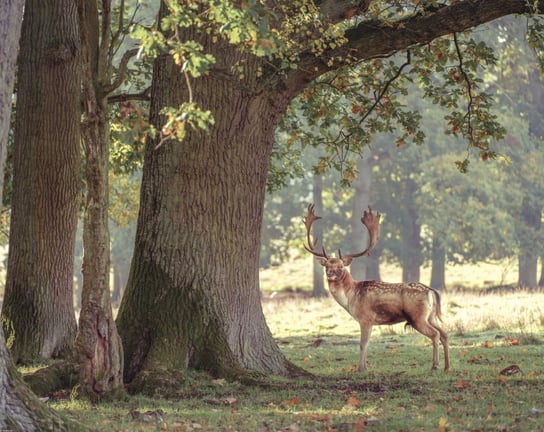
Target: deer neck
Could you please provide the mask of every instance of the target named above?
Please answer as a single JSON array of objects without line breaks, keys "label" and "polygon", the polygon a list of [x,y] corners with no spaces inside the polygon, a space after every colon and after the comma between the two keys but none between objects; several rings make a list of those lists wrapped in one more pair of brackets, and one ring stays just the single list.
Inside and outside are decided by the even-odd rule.
[{"label": "deer neck", "polygon": [[350,300],[354,294],[354,289],[356,282],[352,277],[350,273],[346,269],[340,278],[328,279],[329,290],[331,294],[338,303],[347,310],[349,311],[348,307]]}]

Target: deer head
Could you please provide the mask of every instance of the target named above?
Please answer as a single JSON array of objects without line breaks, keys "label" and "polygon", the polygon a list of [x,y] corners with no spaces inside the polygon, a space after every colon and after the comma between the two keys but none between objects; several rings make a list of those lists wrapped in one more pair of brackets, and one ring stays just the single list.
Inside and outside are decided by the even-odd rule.
[{"label": "deer head", "polygon": [[307,241],[308,245],[304,245],[305,249],[314,255],[318,258],[318,262],[326,268],[327,277],[329,281],[341,278],[344,273],[344,268],[350,265],[355,258],[370,254],[377,244],[379,236],[379,224],[381,216],[379,213],[374,214],[369,206],[368,211],[364,210],[361,221],[367,229],[369,234],[369,243],[366,249],[358,253],[343,255],[339,249],[338,254],[338,258],[329,257],[326,252],[324,246],[322,246],[322,252],[316,251],[317,239],[312,240],[311,235],[311,228],[314,222],[322,218],[314,214],[315,204],[309,204],[307,215],[303,218],[303,222],[306,227],[307,235]]}]

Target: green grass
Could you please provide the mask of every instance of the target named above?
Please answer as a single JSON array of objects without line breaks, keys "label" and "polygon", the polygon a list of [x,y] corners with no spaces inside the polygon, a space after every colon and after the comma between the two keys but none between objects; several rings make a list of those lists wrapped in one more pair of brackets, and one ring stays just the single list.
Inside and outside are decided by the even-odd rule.
[{"label": "green grass", "polygon": [[[122,401],[94,406],[80,401],[51,403],[57,410],[74,416],[82,422],[103,431],[163,430],[174,431],[207,430],[230,431],[345,431],[358,430],[387,431],[466,431],[515,431],[544,430],[544,346],[540,344],[541,329],[530,334],[506,329],[479,331],[465,331],[463,335],[451,333],[450,344],[453,370],[447,374],[442,371],[430,372],[432,350],[427,338],[399,326],[374,329],[369,348],[369,371],[362,373],[355,371],[358,357],[358,335],[356,323],[348,321],[343,329],[347,314],[328,298],[320,301],[285,300],[265,303],[264,307],[280,346],[290,360],[314,374],[315,378],[285,379],[273,377],[264,385],[252,386],[213,380],[204,375],[191,373],[175,399],[165,400],[156,398],[132,397]],[[131,409],[141,413],[161,411],[161,421],[156,422],[132,417]],[[510,376],[501,376],[500,371],[513,364],[520,366],[521,373]],[[297,309],[301,316],[292,316]]]},{"label": "green grass", "polygon": [[[315,375],[310,378],[290,379],[271,377],[260,385],[252,386],[212,379],[206,375],[190,372],[176,397],[170,400],[137,396],[114,402],[95,405],[67,398],[49,403],[56,409],[100,431],[402,431],[544,431],[544,349],[542,331],[544,327],[544,293],[521,292],[483,296],[476,293],[443,293],[444,325],[450,336],[452,371],[446,374],[441,370],[430,373],[432,348],[428,339],[400,325],[374,328],[368,351],[369,370],[363,373],[355,371],[358,360],[358,324],[332,299],[311,299],[291,294],[263,298],[263,309],[268,323],[282,350],[288,359]],[[510,365],[517,365],[522,372],[504,376],[499,373]]]},{"label": "green grass", "polygon": [[[251,386],[212,380],[204,375],[190,374],[175,401],[135,397],[119,402],[93,406],[79,401],[52,403],[55,408],[103,431],[164,430],[178,431],[201,430],[240,431],[288,431],[363,430],[382,431],[477,430],[515,431],[544,430],[544,403],[542,396],[544,390],[543,345],[516,345],[514,335],[506,337],[495,332],[486,332],[451,338],[453,371],[445,375],[441,370],[430,374],[431,348],[423,337],[409,332],[392,336],[375,335],[369,346],[370,370],[364,373],[354,371],[358,353],[357,338],[352,335],[327,334],[286,337],[279,341],[285,353],[292,361],[315,374],[315,378],[291,379],[271,378],[265,386]],[[162,420],[158,422],[132,418],[130,410],[142,412],[161,410]],[[522,373],[510,376],[501,376],[500,371],[513,364],[518,365]]]}]

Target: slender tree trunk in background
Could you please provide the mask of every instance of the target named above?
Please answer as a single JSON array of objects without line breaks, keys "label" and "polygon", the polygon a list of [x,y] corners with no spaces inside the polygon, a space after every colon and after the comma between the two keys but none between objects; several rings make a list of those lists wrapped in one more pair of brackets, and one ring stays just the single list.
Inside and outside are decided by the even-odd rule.
[{"label": "slender tree trunk in background", "polygon": [[76,4],[68,0],[43,1],[28,0],[25,5],[18,68],[17,112],[15,126],[13,194],[10,230],[10,242],[4,303],[2,308],[4,330],[9,341],[12,358],[17,362],[26,362],[60,356],[72,349],[76,333],[76,325],[73,303],[73,260],[78,211],[81,203],[81,195],[79,123],[80,119],[79,39]]},{"label": "slender tree trunk in background", "polygon": [[[117,319],[125,354],[125,380],[131,381],[140,371],[177,370],[189,367],[206,370],[217,376],[240,376],[250,371],[281,374],[289,372],[293,368],[278,348],[265,322],[260,301],[259,274],[260,233],[264,203],[267,169],[271,153],[276,125],[289,100],[282,100],[279,93],[256,87],[256,72],[260,60],[242,54],[231,46],[221,43],[212,44],[209,36],[202,34],[197,37],[216,56],[218,70],[230,70],[231,65],[244,58],[247,78],[243,81],[224,79],[212,73],[192,82],[195,102],[214,113],[215,124],[208,133],[187,127],[185,140],[181,142],[166,141],[156,150],[157,140],[149,140],[145,157],[135,247],[129,279]],[[155,60],[151,98],[150,121],[160,130],[164,122],[159,113],[164,106],[179,106],[187,97],[185,81],[170,56],[162,55]]]},{"label": "slender tree trunk in background", "polygon": [[433,237],[432,246],[432,260],[431,275],[430,286],[434,288],[439,289],[445,288],[445,273],[446,253],[444,248],[441,244],[440,239],[436,237]]},{"label": "slender tree trunk in background", "polygon": [[538,283],[538,287],[543,287],[544,285],[544,256],[541,256],[540,259],[541,264],[540,277]]},{"label": "slender tree trunk in background", "polygon": [[111,299],[113,307],[118,307],[121,301],[124,292],[124,288],[126,284],[126,273],[124,272],[124,268],[116,265],[113,265],[113,284],[112,299]]},{"label": "slender tree trunk in background", "polygon": [[[57,432],[82,430],[77,425],[68,423],[38,399],[25,385],[11,360],[5,342],[4,332],[0,326],[0,430],[28,432],[41,431],[53,431]],[[0,65],[0,204],[2,201],[4,165],[6,152],[15,68],[16,57],[24,5],[24,0],[18,1],[7,1],[0,2]]]},{"label": "slender tree trunk in background", "polygon": [[[324,273],[323,266],[319,264],[317,260],[313,258],[313,284],[312,297],[324,297],[328,296],[328,292],[325,288],[324,279]],[[313,175],[313,201],[317,213],[320,214],[323,208],[322,190],[323,186],[323,178],[319,175]],[[323,233],[321,225],[318,224],[318,226],[314,227],[314,237],[323,240]]]},{"label": "slender tree trunk in background", "polygon": [[[96,31],[99,27],[95,0],[80,0],[80,18],[82,33],[83,83],[84,105],[86,110],[82,131],[86,161],[85,173],[86,187],[86,197],[83,230],[83,241],[84,253],[82,269],[83,280],[82,295],[82,305],[76,342],[76,349],[80,371],[80,394],[96,401],[108,393],[122,389],[123,359],[121,342],[112,313],[109,285],[110,267],[110,239],[108,223],[109,194],[108,181],[109,157],[109,146],[110,142],[107,97],[103,87],[110,84],[108,57],[102,50],[98,55],[98,41]],[[107,49],[110,45],[110,40],[101,40],[101,50]],[[103,26],[108,26],[106,11],[102,12]],[[107,29],[102,34],[110,34]]]},{"label": "slender tree trunk in background", "polygon": [[523,201],[520,214],[521,220],[519,236],[520,242],[520,248],[518,256],[518,269],[519,274],[518,285],[521,287],[533,289],[537,286],[537,277],[538,255],[534,246],[534,233],[541,229],[541,210],[540,205],[537,205],[531,197],[526,197]]},{"label": "slender tree trunk in background", "polygon": [[[351,235],[350,236],[352,240],[350,244],[348,253],[352,253],[359,252],[365,249],[368,241],[368,232],[361,222],[362,213],[371,203],[372,166],[368,157],[370,153],[366,148],[363,157],[359,158],[357,165],[358,175],[352,186],[355,192],[352,202],[352,214],[350,222]],[[351,267],[351,274],[357,280],[365,280],[367,277],[368,257],[363,257],[352,262]]]},{"label": "slender tree trunk in background", "polygon": [[380,268],[379,263],[382,249],[378,245],[366,259],[367,263],[366,264],[366,273],[365,280],[374,280],[381,281]]},{"label": "slender tree trunk in background", "polygon": [[406,225],[402,227],[403,233],[402,235],[405,247],[402,259],[402,282],[416,282],[420,280],[420,267],[422,262],[421,253],[421,227],[417,220],[417,210],[413,209],[409,209],[409,216]]}]

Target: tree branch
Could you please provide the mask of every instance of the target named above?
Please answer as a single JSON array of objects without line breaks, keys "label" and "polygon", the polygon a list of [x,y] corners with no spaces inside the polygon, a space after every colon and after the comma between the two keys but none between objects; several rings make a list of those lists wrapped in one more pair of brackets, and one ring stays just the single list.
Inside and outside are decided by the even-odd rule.
[{"label": "tree branch", "polygon": [[362,15],[367,11],[372,0],[316,0],[314,3],[319,9],[324,19],[331,23],[337,23],[350,18],[356,15]]},{"label": "tree branch", "polygon": [[317,57],[310,51],[301,54],[299,68],[291,73],[288,85],[296,92],[300,91],[309,82],[324,73],[344,65],[337,62],[331,62],[331,59],[350,57],[357,60],[367,60],[372,58],[387,57],[412,46],[426,44],[439,37],[457,32],[461,32],[504,16],[515,14],[539,14],[544,12],[544,0],[529,1],[525,0],[460,0],[454,3],[429,11],[420,11],[407,17],[402,18],[395,22],[384,22],[377,20],[367,20],[362,22],[355,27],[346,31],[345,35],[349,41],[344,46],[331,50],[325,51],[322,56]]},{"label": "tree branch", "polygon": [[131,100],[150,101],[150,95],[151,87],[147,87],[143,92],[139,93],[122,93],[114,95],[109,96],[107,99],[108,104],[123,102]]},{"label": "tree branch", "polygon": [[109,94],[120,86],[123,82],[125,78],[128,63],[132,57],[136,56],[138,52],[138,48],[134,48],[124,53],[119,65],[117,76],[114,82],[110,86],[105,86],[103,90],[104,94]]},{"label": "tree branch", "polygon": [[379,93],[375,98],[375,100],[373,104],[361,118],[359,124],[363,125],[363,124],[372,112],[373,113],[378,104],[382,101],[382,99],[388,91],[391,84],[401,76],[402,72],[411,62],[411,54],[409,49],[407,55],[406,61],[400,66],[394,76],[389,79],[385,84]]},{"label": "tree branch", "polygon": [[[527,14],[542,13],[544,6],[543,1],[529,2],[525,0],[462,0],[441,8],[426,14],[417,14],[386,25],[363,22],[353,29],[346,32],[348,40],[348,49],[353,50],[352,55],[361,59],[390,55],[397,51],[416,45],[425,44],[439,37],[466,30],[507,15],[516,14]],[[533,5],[538,7],[537,11],[533,10]]]},{"label": "tree branch", "polygon": [[474,104],[474,98],[472,88],[471,81],[464,67],[463,57],[458,41],[457,37],[457,33],[454,33],[454,42],[459,63],[459,69],[462,75],[466,85],[468,99],[468,103],[466,112],[465,119],[467,123],[467,133],[470,138],[470,141],[474,141],[473,133],[472,120],[472,115]]}]

